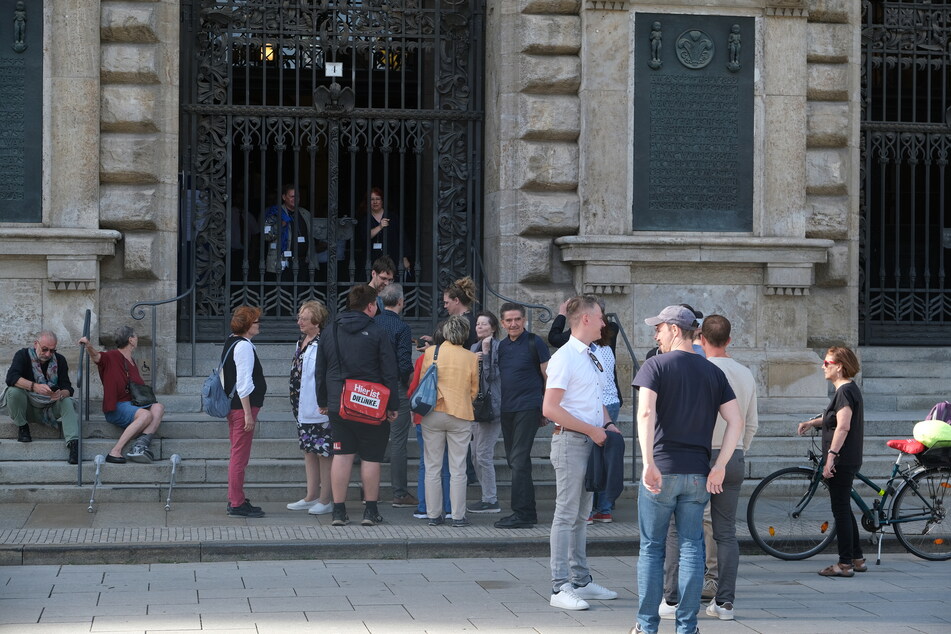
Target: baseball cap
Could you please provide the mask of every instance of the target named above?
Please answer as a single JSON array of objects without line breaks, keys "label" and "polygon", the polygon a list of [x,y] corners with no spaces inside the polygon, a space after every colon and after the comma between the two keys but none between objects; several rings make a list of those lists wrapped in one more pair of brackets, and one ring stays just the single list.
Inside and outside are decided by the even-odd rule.
[{"label": "baseball cap", "polygon": [[685,330],[692,330],[696,329],[696,317],[693,311],[678,305],[674,305],[665,307],[656,317],[648,318],[644,320],[647,325],[654,326],[664,323],[676,325]]}]

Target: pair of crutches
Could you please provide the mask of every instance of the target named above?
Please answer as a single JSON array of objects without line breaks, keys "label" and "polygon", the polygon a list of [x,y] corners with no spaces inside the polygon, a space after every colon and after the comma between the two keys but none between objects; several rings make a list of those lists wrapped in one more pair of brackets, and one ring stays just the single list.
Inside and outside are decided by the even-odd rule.
[{"label": "pair of crutches", "polygon": [[[105,462],[105,455],[99,454],[94,457],[94,462],[96,466],[95,480],[91,496],[87,510],[90,514],[94,512],[95,497],[98,486],[101,484],[101,472],[102,466]],[[171,464],[171,469],[168,493],[165,506],[165,511],[170,511],[172,493],[175,483],[177,467],[181,462],[181,457],[177,454],[173,454],[169,460]]]}]

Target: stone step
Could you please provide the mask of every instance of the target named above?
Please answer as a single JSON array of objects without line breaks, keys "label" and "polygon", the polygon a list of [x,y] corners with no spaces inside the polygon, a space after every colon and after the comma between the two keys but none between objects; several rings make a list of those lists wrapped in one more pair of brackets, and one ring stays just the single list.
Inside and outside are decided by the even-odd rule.
[{"label": "stone step", "polygon": [[879,394],[863,391],[864,406],[869,409],[884,411],[909,412],[919,412],[922,419],[933,406],[937,402],[951,398],[951,395],[944,394],[938,395],[903,394],[897,393],[883,393]]},{"label": "stone step", "polygon": [[857,351],[862,364],[877,362],[928,362],[932,361],[948,363],[948,352],[946,347],[933,346],[929,347],[878,346],[862,346]]},{"label": "stone step", "polygon": [[929,396],[935,402],[951,398],[951,382],[947,377],[935,378],[924,378],[913,375],[906,375],[902,377],[885,377],[873,378],[865,377],[862,388],[864,395],[880,395]]},{"label": "stone step", "polygon": [[861,373],[864,378],[907,377],[938,378],[951,379],[951,365],[946,360],[942,361],[882,361],[870,362],[863,360]]}]

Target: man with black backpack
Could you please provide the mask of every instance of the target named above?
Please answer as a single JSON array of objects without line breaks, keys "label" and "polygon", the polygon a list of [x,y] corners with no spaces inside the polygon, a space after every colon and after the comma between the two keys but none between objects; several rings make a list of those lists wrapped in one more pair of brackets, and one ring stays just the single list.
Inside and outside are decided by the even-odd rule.
[{"label": "man with black backpack", "polygon": [[498,363],[501,380],[501,426],[507,461],[511,469],[511,505],[513,513],[495,523],[496,528],[532,528],[537,522],[534,484],[532,474],[531,453],[540,419],[545,385],[545,373],[550,354],[547,346],[541,338],[525,330],[526,312],[523,306],[513,303],[505,303],[500,307],[501,321],[508,334],[498,345]]}]

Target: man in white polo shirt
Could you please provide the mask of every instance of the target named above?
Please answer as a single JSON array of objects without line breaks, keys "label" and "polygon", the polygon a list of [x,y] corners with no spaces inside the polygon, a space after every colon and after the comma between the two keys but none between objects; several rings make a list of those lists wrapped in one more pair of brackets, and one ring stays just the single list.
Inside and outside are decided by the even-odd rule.
[{"label": "man in white polo shirt", "polygon": [[603,368],[589,345],[600,337],[604,321],[603,313],[596,296],[584,295],[569,300],[565,309],[572,336],[551,358],[548,364],[548,375],[542,413],[555,423],[551,446],[551,461],[556,475],[556,502],[550,537],[552,584],[551,607],[581,611],[589,607],[588,600],[608,600],[617,598],[617,593],[593,582],[586,560],[586,520],[592,504],[592,493],[585,490],[585,479],[589,458],[594,445],[605,445],[608,433],[621,433],[611,422],[601,400],[601,381],[605,380]]}]

